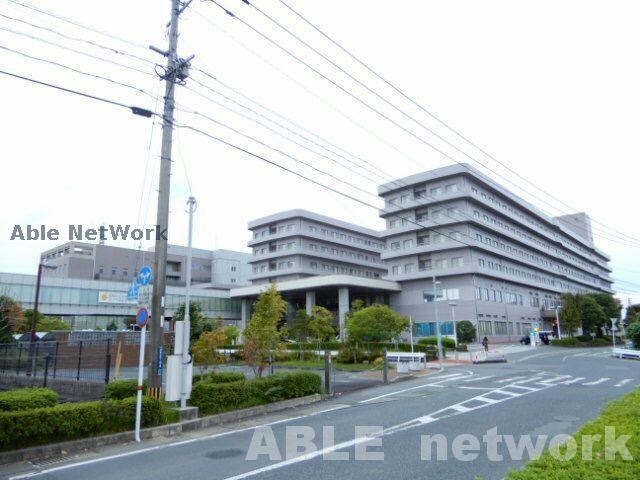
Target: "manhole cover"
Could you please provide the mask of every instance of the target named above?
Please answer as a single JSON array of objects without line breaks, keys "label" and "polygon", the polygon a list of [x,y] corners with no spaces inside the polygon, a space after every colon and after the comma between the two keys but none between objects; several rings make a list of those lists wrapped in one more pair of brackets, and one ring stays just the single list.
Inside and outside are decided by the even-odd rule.
[{"label": "manhole cover", "polygon": [[241,455],[245,452],[241,449],[224,449],[222,450],[218,450],[210,452],[205,455],[208,458],[214,459],[229,458]]}]

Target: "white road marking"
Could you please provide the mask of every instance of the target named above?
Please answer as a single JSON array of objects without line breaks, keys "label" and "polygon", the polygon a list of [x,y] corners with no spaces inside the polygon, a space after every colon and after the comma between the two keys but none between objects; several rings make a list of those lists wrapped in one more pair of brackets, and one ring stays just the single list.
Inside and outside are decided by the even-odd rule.
[{"label": "white road marking", "polygon": [[466,380],[463,380],[463,383],[467,383],[479,381],[488,379],[494,377],[494,375],[487,375],[489,376],[484,376],[470,379]]},{"label": "white road marking", "polygon": [[[452,374],[438,377],[434,377],[434,379],[443,379],[438,382],[434,383],[423,384],[416,386],[394,391],[366,399],[359,402],[361,404],[367,403],[384,398],[395,395],[427,387],[433,386],[437,387],[441,387],[443,386],[438,384],[445,382],[459,379],[465,377],[465,375],[461,373],[459,374]],[[447,378],[452,377],[454,378]]]},{"label": "white road marking", "polygon": [[498,380],[496,380],[495,383],[507,383],[522,379],[526,378],[526,376],[516,376],[518,377],[514,377]]},{"label": "white road marking", "polygon": [[586,377],[577,377],[565,381],[559,382],[558,385],[571,385],[571,384],[579,382],[586,379]]},{"label": "white road marking", "polygon": [[605,382],[609,380],[611,378],[606,377],[602,377],[602,378],[592,382],[583,383],[582,385],[588,386],[597,385]]},{"label": "white road marking", "polygon": [[537,383],[541,384],[546,385],[554,383],[559,380],[563,380],[569,378],[571,378],[571,375],[561,375],[555,377],[544,380],[543,380]]},{"label": "white road marking", "polygon": [[214,439],[220,437],[252,430],[262,427],[275,425],[334,411],[350,407],[347,405],[340,405],[333,408],[326,409],[308,414],[273,421],[253,426],[218,433],[202,437],[185,439],[180,441],[154,446],[107,456],[87,460],[51,468],[10,477],[9,480],[18,480],[51,473],[54,472],[68,469],[102,462],[136,455],[173,447]]},{"label": "white road marking", "polygon": [[615,385],[615,387],[620,387],[632,381],[632,379],[624,379]]}]

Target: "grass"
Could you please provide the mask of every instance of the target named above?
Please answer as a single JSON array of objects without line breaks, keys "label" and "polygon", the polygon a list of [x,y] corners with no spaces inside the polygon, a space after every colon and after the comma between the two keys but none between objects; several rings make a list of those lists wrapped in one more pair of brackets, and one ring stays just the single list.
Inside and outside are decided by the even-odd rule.
[{"label": "grass", "polygon": [[[310,369],[324,369],[324,360],[289,360],[287,361],[274,362],[275,367]],[[382,368],[381,366],[375,366],[371,364],[348,364],[333,362],[332,365],[335,370],[339,370],[355,372],[370,370],[378,370]]]},{"label": "grass", "polygon": [[[577,444],[577,453],[572,460],[563,461],[553,458],[549,451],[545,452],[540,458],[527,464],[523,470],[511,472],[505,479],[510,480],[573,480],[577,479],[586,480],[635,480],[640,478],[640,390],[636,390],[622,398],[607,405],[599,417],[581,428],[574,436]],[[607,459],[604,446],[605,426],[615,426],[615,437],[622,435],[632,436],[625,444],[634,460],[625,460],[618,454],[612,459]],[[582,459],[582,444],[582,435],[601,435],[601,440],[593,443],[593,460]]]}]

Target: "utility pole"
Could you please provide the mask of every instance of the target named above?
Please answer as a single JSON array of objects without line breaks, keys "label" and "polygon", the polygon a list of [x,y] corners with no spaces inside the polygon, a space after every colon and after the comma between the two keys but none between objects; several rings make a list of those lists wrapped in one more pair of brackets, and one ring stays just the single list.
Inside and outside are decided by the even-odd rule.
[{"label": "utility pole", "polygon": [[190,0],[182,6],[179,0],[171,0],[171,19],[169,25],[169,47],[167,52],[150,45],[150,49],[165,56],[167,60],[167,67],[161,79],[165,81],[165,88],[162,131],[162,139],[160,165],[155,245],[154,256],[154,276],[151,308],[150,365],[148,379],[150,395],[159,398],[162,394],[162,389],[164,311],[166,284],[166,273],[169,213],[170,186],[172,155],[172,137],[175,101],[174,96],[176,82],[184,82],[188,75],[189,61],[193,56],[186,59],[180,59],[177,54],[178,34],[178,23],[180,14],[191,2]]},{"label": "utility pole", "polygon": [[441,329],[439,317],[438,304],[437,285],[441,283],[436,280],[435,274],[433,280],[433,297],[435,318],[437,337],[437,348],[438,352],[439,364],[440,369],[444,368],[443,367],[443,349],[442,342]]},{"label": "utility pole", "polygon": [[188,226],[188,248],[186,266],[186,280],[185,309],[183,325],[182,365],[183,363],[182,374],[181,408],[186,408],[191,389],[192,382],[191,371],[188,365],[192,363],[192,359],[189,352],[190,348],[190,301],[191,279],[192,253],[193,216],[196,206],[196,199],[191,195],[187,201],[189,217]]}]

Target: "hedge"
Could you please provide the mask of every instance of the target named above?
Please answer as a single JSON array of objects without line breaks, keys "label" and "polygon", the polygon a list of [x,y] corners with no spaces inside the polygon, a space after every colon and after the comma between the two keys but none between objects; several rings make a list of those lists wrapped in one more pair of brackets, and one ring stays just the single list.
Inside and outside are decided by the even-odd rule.
[{"label": "hedge", "polygon": [[[572,435],[576,443],[576,455],[572,458],[564,461],[553,457],[548,450],[538,459],[528,463],[523,470],[513,471],[506,476],[506,480],[539,480],[543,479],[564,480],[584,479],[589,480],[618,480],[637,479],[639,475],[638,460],[640,456],[640,401],[640,390],[636,390],[620,399],[608,404],[598,418],[582,427],[579,431]],[[607,427],[615,427],[615,437],[626,435],[631,436],[625,444],[634,460],[623,459],[620,454],[615,454],[615,449],[607,449],[605,443],[606,431]],[[593,441],[592,459],[583,459],[581,454],[586,436],[590,436]],[[615,458],[608,458],[608,450],[610,455],[614,454]],[[564,447],[560,452],[565,452]]]},{"label": "hedge", "polygon": [[204,374],[198,374],[193,376],[193,382],[194,384],[198,382],[203,381],[214,383],[226,383],[235,382],[239,381],[246,380],[246,375],[242,372],[231,371],[215,372],[216,371]]},{"label": "hedge", "polygon": [[243,380],[234,382],[218,383],[203,381],[196,383],[193,388],[190,400],[190,404],[198,407],[201,414],[212,414],[264,404],[286,399],[321,393],[321,379],[319,375],[309,372],[287,372],[249,381]]},{"label": "hedge", "polygon": [[[125,379],[123,380],[115,380],[107,384],[105,391],[105,397],[110,400],[121,400],[129,397],[136,396],[138,383],[137,379]],[[143,384],[146,388],[146,379]]]},{"label": "hedge", "polygon": [[551,344],[555,346],[573,347],[582,345],[581,344],[581,343],[577,338],[573,337],[564,337],[566,338],[559,339],[555,339],[551,340]]},{"label": "hedge", "polygon": [[[105,434],[134,429],[136,402],[134,396],[123,400],[113,400],[78,403],[69,403],[48,407],[12,412],[0,412],[0,450],[6,450]],[[165,420],[162,402],[151,397],[143,397],[141,426],[150,427],[162,424]]]},{"label": "hedge", "polygon": [[48,388],[36,388],[25,388],[0,392],[0,411],[16,411],[55,406],[59,400],[58,394],[54,391]]},{"label": "hedge", "polygon": [[[443,348],[455,349],[456,345],[454,339],[447,337],[442,337],[442,344]],[[418,344],[423,345],[437,345],[437,337],[425,337],[418,340]]]}]

